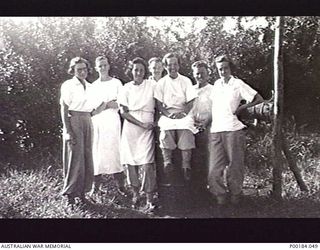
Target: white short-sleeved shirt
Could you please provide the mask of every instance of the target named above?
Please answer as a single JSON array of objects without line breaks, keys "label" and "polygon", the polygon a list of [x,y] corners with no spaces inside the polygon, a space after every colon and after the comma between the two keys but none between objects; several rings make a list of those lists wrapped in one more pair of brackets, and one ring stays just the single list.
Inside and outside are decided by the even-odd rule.
[{"label": "white short-sleeved shirt", "polygon": [[158,81],[155,90],[154,98],[163,103],[166,109],[170,112],[180,112],[184,110],[186,104],[190,101],[197,97],[197,93],[194,88],[190,79],[182,75],[178,74],[177,78],[173,79],[168,75],[165,76]]},{"label": "white short-sleeved shirt", "polygon": [[238,120],[237,116],[234,114],[240,104],[241,100],[245,100],[248,102],[252,102],[257,92],[244,82],[240,79],[231,76],[228,83],[224,84],[221,79],[218,79],[213,86],[212,91],[211,97],[212,105],[212,122],[210,131],[211,133],[229,131],[235,131],[240,130],[246,127],[242,122]]},{"label": "white short-sleeved shirt", "polygon": [[92,86],[89,82],[85,81],[86,90],[81,83],[78,78],[74,77],[73,78],[66,81],[61,85],[61,89],[60,104],[62,105],[63,103],[67,105],[69,110],[74,111],[87,112],[91,112],[94,108],[98,107],[101,103],[97,97],[96,99],[95,93]]},{"label": "white short-sleeved shirt", "polygon": [[94,95],[95,95],[97,99],[100,98],[100,102],[103,103],[101,102],[117,101],[120,90],[122,88],[122,84],[120,80],[115,78],[111,78],[113,79],[106,81],[102,81],[99,79],[98,79],[92,83],[95,93]]},{"label": "white short-sleeved shirt", "polygon": [[197,119],[199,115],[200,116],[204,116],[208,115],[208,119],[210,115],[211,117],[211,110],[212,108],[211,99],[210,97],[212,93],[213,85],[209,84],[201,88],[200,89],[198,84],[193,86],[197,92],[198,96],[198,98],[196,98],[191,111],[194,118]]},{"label": "white short-sleeved shirt", "polygon": [[118,98],[118,103],[121,105],[127,106],[130,112],[131,111],[141,111],[154,113],[155,107],[155,102],[153,96],[154,95],[155,81],[146,79],[139,85],[134,85],[132,81],[125,84],[121,89]]}]

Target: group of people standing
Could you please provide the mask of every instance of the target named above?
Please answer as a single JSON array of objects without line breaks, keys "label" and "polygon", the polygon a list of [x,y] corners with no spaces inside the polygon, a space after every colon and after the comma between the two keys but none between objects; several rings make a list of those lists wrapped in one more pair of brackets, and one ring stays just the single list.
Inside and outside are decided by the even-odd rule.
[{"label": "group of people standing", "polygon": [[[245,125],[236,117],[242,110],[262,102],[263,98],[251,87],[231,74],[233,64],[227,56],[219,56],[214,60],[220,77],[214,84],[209,83],[210,68],[205,61],[198,61],[192,64],[193,75],[196,81],[196,85],[187,77],[179,74],[180,62],[179,57],[173,53],[168,53],[162,58],[151,58],[147,64],[143,58],[136,58],[129,63],[129,72],[132,81],[122,85],[121,81],[109,75],[110,63],[106,56],[98,56],[95,61],[95,69],[99,74],[99,78],[91,84],[86,79],[91,69],[88,61],[80,57],[72,58],[68,72],[74,77],[62,83],[60,100],[63,125],[63,156],[64,184],[62,194],[67,196],[68,204],[74,204],[76,199],[86,203],[86,193],[99,192],[104,174],[113,175],[119,193],[125,196],[128,191],[125,182],[126,177],[132,193],[132,205],[137,206],[142,190],[146,195],[145,209],[150,210],[154,209],[154,197],[158,185],[169,186],[174,184],[173,174],[176,163],[173,159],[173,151],[178,148],[181,153],[182,176],[187,186],[193,178],[191,168],[203,169],[206,180],[202,182],[209,190],[220,205],[227,204],[230,193],[230,203],[237,204],[241,198],[244,173]],[[163,160],[163,175],[160,184],[157,175],[159,166],[155,162],[156,143],[160,147]],[[191,165],[192,154],[198,154],[199,163]],[[227,186],[225,185],[224,176],[226,171]],[[246,100],[246,104],[240,105],[241,100]],[[167,74],[163,76],[164,68]],[[152,72],[150,77],[148,71]]]}]

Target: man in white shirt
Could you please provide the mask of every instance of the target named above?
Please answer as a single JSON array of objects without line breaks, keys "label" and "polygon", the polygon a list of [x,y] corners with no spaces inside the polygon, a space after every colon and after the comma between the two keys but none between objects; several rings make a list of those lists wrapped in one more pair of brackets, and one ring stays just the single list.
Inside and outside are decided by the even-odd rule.
[{"label": "man in white shirt", "polygon": [[185,181],[189,181],[191,177],[191,152],[195,145],[193,131],[194,127],[192,117],[188,114],[192,107],[193,101],[197,96],[197,94],[190,79],[178,73],[179,69],[179,58],[174,53],[167,53],[163,59],[163,63],[168,74],[164,77],[160,79],[156,86],[154,97],[156,99],[158,109],[161,114],[158,125],[159,125],[161,131],[159,140],[164,160],[164,173],[166,178],[165,185],[169,187],[172,183],[173,166],[172,163],[172,151],[178,147],[181,151],[182,157],[182,168]]},{"label": "man in white shirt", "polygon": [[[263,98],[253,89],[241,80],[231,75],[232,62],[225,56],[220,56],[215,59],[216,66],[220,77],[214,84],[211,97],[212,103],[212,122],[210,130],[209,143],[209,162],[208,183],[210,192],[216,196],[218,204],[223,205],[227,203],[227,189],[223,181],[224,172],[227,166],[227,185],[231,195],[230,200],[232,204],[237,204],[240,200],[242,192],[242,188],[244,177],[244,161],[245,139],[245,133],[244,129],[246,126],[239,120],[237,116],[242,110],[255,105],[263,101]],[[241,101],[246,100],[246,104],[239,106]]]},{"label": "man in white shirt", "polygon": [[211,117],[212,107],[210,98],[213,85],[209,83],[209,78],[210,70],[207,63],[201,60],[193,63],[191,67],[193,72],[193,76],[196,81],[196,85],[194,87],[198,94],[198,98],[195,99],[191,113],[193,117],[195,124],[199,128],[199,132],[195,136],[195,141],[196,147],[193,152],[193,183],[196,184],[195,187],[198,188],[197,192],[207,190],[207,183],[208,161],[208,141],[209,131],[210,127],[208,126],[211,122]]},{"label": "man in white shirt", "polygon": [[162,74],[164,70],[163,64],[160,58],[158,57],[153,57],[149,59],[148,63],[148,67],[149,71],[151,74],[149,77],[150,80],[153,80],[157,82],[162,78]]}]

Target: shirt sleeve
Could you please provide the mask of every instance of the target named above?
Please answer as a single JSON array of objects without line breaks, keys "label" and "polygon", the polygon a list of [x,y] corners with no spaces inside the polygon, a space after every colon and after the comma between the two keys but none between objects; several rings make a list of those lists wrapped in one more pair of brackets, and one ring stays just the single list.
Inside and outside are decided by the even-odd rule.
[{"label": "shirt sleeve", "polygon": [[127,90],[126,85],[119,87],[119,89],[117,101],[119,105],[128,106],[127,95]]},{"label": "shirt sleeve", "polygon": [[252,88],[247,84],[243,81],[239,79],[240,94],[243,99],[250,103],[251,102],[252,102],[254,98],[257,93],[257,91]]},{"label": "shirt sleeve", "polygon": [[70,106],[71,101],[70,99],[70,95],[69,91],[70,92],[68,88],[67,82],[63,82],[65,83],[62,83],[60,90],[60,105],[66,104],[66,105]]},{"label": "shirt sleeve", "polygon": [[165,80],[161,79],[155,84],[154,93],[154,98],[163,103],[164,101],[164,95],[163,91],[164,81]]},{"label": "shirt sleeve", "polygon": [[118,79],[117,78],[117,82],[116,97],[116,101],[119,105],[119,97],[121,90],[123,87],[122,82]]},{"label": "shirt sleeve", "polygon": [[186,83],[186,101],[187,103],[194,99],[198,97],[197,91],[196,90],[192,84],[191,80],[190,79],[186,77],[185,79]]}]

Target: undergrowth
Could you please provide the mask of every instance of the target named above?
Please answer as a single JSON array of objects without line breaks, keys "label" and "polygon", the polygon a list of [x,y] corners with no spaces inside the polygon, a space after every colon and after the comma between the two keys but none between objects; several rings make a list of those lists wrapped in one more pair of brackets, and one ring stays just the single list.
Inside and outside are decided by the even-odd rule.
[{"label": "undergrowth", "polygon": [[[301,191],[284,158],[279,164],[283,169],[282,187],[283,201],[290,201],[281,211],[278,204],[269,199],[272,188],[272,167],[271,150],[272,140],[270,126],[260,126],[253,129],[249,128],[247,135],[246,170],[244,188],[252,201],[251,209],[246,208],[242,216],[273,217],[281,216],[316,217],[320,216],[316,208],[320,200],[320,161],[319,136],[315,134],[303,134],[291,129],[286,130],[285,136],[292,154],[309,189],[306,193]],[[90,205],[86,210],[79,207],[72,208],[66,205],[66,199],[60,195],[63,182],[61,163],[59,158],[47,152],[43,152],[32,159],[31,170],[26,166],[14,166],[1,162],[2,170],[0,177],[0,218],[149,218],[151,217],[132,210],[130,206],[130,200],[118,197],[113,179],[107,176],[105,186],[109,194],[103,199],[98,199],[97,203]],[[199,217],[210,217],[213,213],[204,209]],[[197,216],[197,211],[190,210],[193,216]],[[308,210],[305,204],[310,204],[310,209]],[[261,201],[265,203],[257,205]],[[179,210],[175,213],[179,215]]]}]

